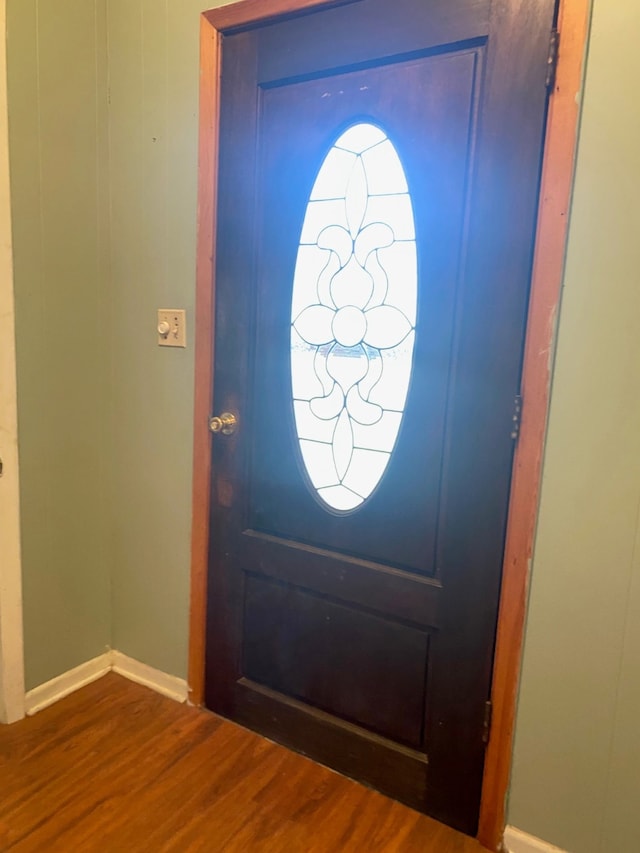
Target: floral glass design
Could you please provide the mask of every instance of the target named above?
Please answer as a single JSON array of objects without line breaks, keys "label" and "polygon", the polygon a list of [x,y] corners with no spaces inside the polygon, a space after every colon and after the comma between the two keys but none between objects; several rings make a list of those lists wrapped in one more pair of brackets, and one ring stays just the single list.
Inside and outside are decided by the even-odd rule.
[{"label": "floral glass design", "polygon": [[306,210],[297,257],[292,300],[291,363],[294,413],[300,449],[307,475],[322,501],[336,512],[355,511],[374,492],[387,467],[398,436],[411,377],[417,312],[417,256],[413,210],[405,173],[395,147],[381,128],[369,123],[357,123],[341,135],[327,155],[319,171]]}]

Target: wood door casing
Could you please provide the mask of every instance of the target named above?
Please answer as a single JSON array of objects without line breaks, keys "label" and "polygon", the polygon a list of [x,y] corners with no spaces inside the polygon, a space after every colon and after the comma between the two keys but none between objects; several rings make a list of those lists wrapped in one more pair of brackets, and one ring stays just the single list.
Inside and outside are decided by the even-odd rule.
[{"label": "wood door casing", "polygon": [[[254,522],[237,493],[248,480],[243,435],[216,447],[212,532],[216,545],[210,589],[211,646],[208,691],[210,706],[281,738],[323,759],[469,832],[475,831],[482,767],[482,720],[489,684],[511,450],[505,435],[509,425],[510,399],[517,386],[530,260],[545,92],[524,92],[511,82],[492,105],[491,77],[509,52],[505,41],[506,21],[491,31],[485,3],[483,25],[478,28],[480,4],[433,4],[433,18],[383,40],[371,32],[372,50],[384,53],[386,67],[397,68],[421,40],[426,45],[423,62],[432,66],[473,56],[473,68],[481,67],[483,124],[472,160],[472,192],[467,201],[466,263],[461,280],[467,296],[455,323],[457,360],[467,364],[465,392],[449,398],[444,466],[445,492],[434,512],[438,520],[438,549],[426,547],[422,529],[412,551],[423,559],[418,566],[403,558],[382,566],[359,548],[341,560],[344,577],[331,568],[334,556],[317,542],[291,544],[275,525]],[[417,673],[421,647],[426,670],[427,647],[436,649],[428,691],[431,711],[425,721],[430,762],[415,726],[388,728],[399,708],[389,710],[384,735],[376,723],[367,735],[360,718],[357,732],[349,709],[330,716],[317,698],[311,708],[289,687],[283,692],[279,675],[245,649],[259,647],[261,638],[273,636],[262,601],[269,600],[287,623],[291,597],[311,594],[326,607],[340,608],[345,599],[359,605],[350,618],[363,624],[383,612],[404,627],[408,645],[398,644],[398,662]],[[225,48],[224,78],[234,82],[236,97],[222,109],[220,245],[237,249],[219,252],[217,273],[219,310],[216,388],[217,406],[244,412],[250,423],[268,423],[273,411],[253,409],[245,395],[250,383],[251,351],[230,318],[254,316],[252,283],[257,281],[254,258],[239,246],[250,245],[261,224],[251,218],[258,181],[255,144],[258,123],[251,124],[261,93],[275,91],[268,80],[290,80],[301,74],[300,55],[287,58],[276,42],[295,36],[286,29],[309,26],[304,18],[261,30],[259,51],[255,31],[232,35],[233,44]],[[470,483],[468,457],[458,451],[469,443],[469,423],[479,425],[492,453],[473,462],[475,480]],[[529,72],[542,70],[544,20],[539,20],[538,39],[525,51]],[[502,233],[477,234],[487,214],[511,227],[508,246]],[[239,615],[249,606],[261,633],[245,638]],[[479,333],[500,329],[500,347],[479,347]],[[502,261],[497,279],[488,290],[487,256]],[[353,46],[337,42],[330,67],[345,67],[340,54]],[[416,628],[403,622],[408,616],[422,630],[423,645],[408,642]],[[493,130],[505,147],[484,151]],[[508,159],[510,136],[517,137],[519,158]],[[507,132],[501,122],[509,111],[517,129]],[[439,566],[423,558],[429,552],[443,554]],[[406,531],[409,540],[417,524],[409,515]],[[356,771],[344,762],[345,751],[355,757]],[[234,559],[247,570],[234,573],[229,567]],[[442,577],[446,577],[446,595],[442,604]],[[477,189],[492,188],[488,199]],[[521,204],[512,210],[514,192]],[[284,653],[272,650],[272,662]],[[225,210],[224,197],[234,200]]]}]

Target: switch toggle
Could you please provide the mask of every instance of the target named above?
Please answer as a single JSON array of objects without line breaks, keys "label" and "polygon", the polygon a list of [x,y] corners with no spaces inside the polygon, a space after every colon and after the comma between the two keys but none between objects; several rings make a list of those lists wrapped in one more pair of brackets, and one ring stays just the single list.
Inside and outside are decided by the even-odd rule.
[{"label": "switch toggle", "polygon": [[157,320],[158,345],[162,346],[186,348],[186,314],[185,310],[179,309],[159,309]]}]

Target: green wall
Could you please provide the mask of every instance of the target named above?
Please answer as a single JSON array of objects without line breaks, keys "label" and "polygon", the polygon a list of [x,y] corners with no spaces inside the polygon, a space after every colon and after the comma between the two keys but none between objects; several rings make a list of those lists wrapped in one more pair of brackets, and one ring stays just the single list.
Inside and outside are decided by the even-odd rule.
[{"label": "green wall", "polygon": [[103,652],[110,641],[110,563],[105,482],[108,460],[108,284],[106,58],[105,2],[81,0],[7,0],[9,113],[16,312],[25,642],[27,688],[31,688]]},{"label": "green wall", "polygon": [[[199,12],[217,3],[197,0],[8,0],[8,82],[14,239],[22,499],[24,600],[27,689],[31,688],[112,647],[160,669],[185,678],[187,668],[197,153]],[[161,349],[156,346],[155,311],[162,307],[186,307],[190,345],[186,351]]]},{"label": "green wall", "polygon": [[640,624],[640,393],[640,108],[637,88],[640,81],[640,7],[636,0],[595,0],[562,308],[526,640],[509,811],[509,823],[576,853],[635,853],[640,850]]},{"label": "green wall", "polygon": [[[217,4],[200,0],[108,0],[110,97],[112,266],[111,303],[115,322],[111,333],[111,483],[114,513],[113,550],[113,647],[171,674],[186,677],[187,662],[193,412],[193,360],[197,187],[197,144],[200,10]],[[187,308],[188,349],[159,349],[156,342],[156,308]]]}]

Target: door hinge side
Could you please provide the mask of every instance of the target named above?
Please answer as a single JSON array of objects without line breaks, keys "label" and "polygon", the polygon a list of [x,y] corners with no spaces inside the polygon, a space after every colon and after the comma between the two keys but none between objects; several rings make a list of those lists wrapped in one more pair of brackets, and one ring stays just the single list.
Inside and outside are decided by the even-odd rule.
[{"label": "door hinge side", "polygon": [[485,745],[488,744],[490,736],[491,729],[492,715],[492,702],[488,700],[485,704],[483,724],[483,731],[482,740]]},{"label": "door hinge side", "polygon": [[511,422],[511,439],[515,441],[519,438],[520,433],[522,412],[523,400],[522,396],[518,394],[514,398],[513,412]]},{"label": "door hinge side", "polygon": [[549,48],[547,63],[546,79],[545,84],[548,92],[550,93],[554,90],[559,54],[559,50],[560,34],[557,28],[553,28],[550,33]]}]

